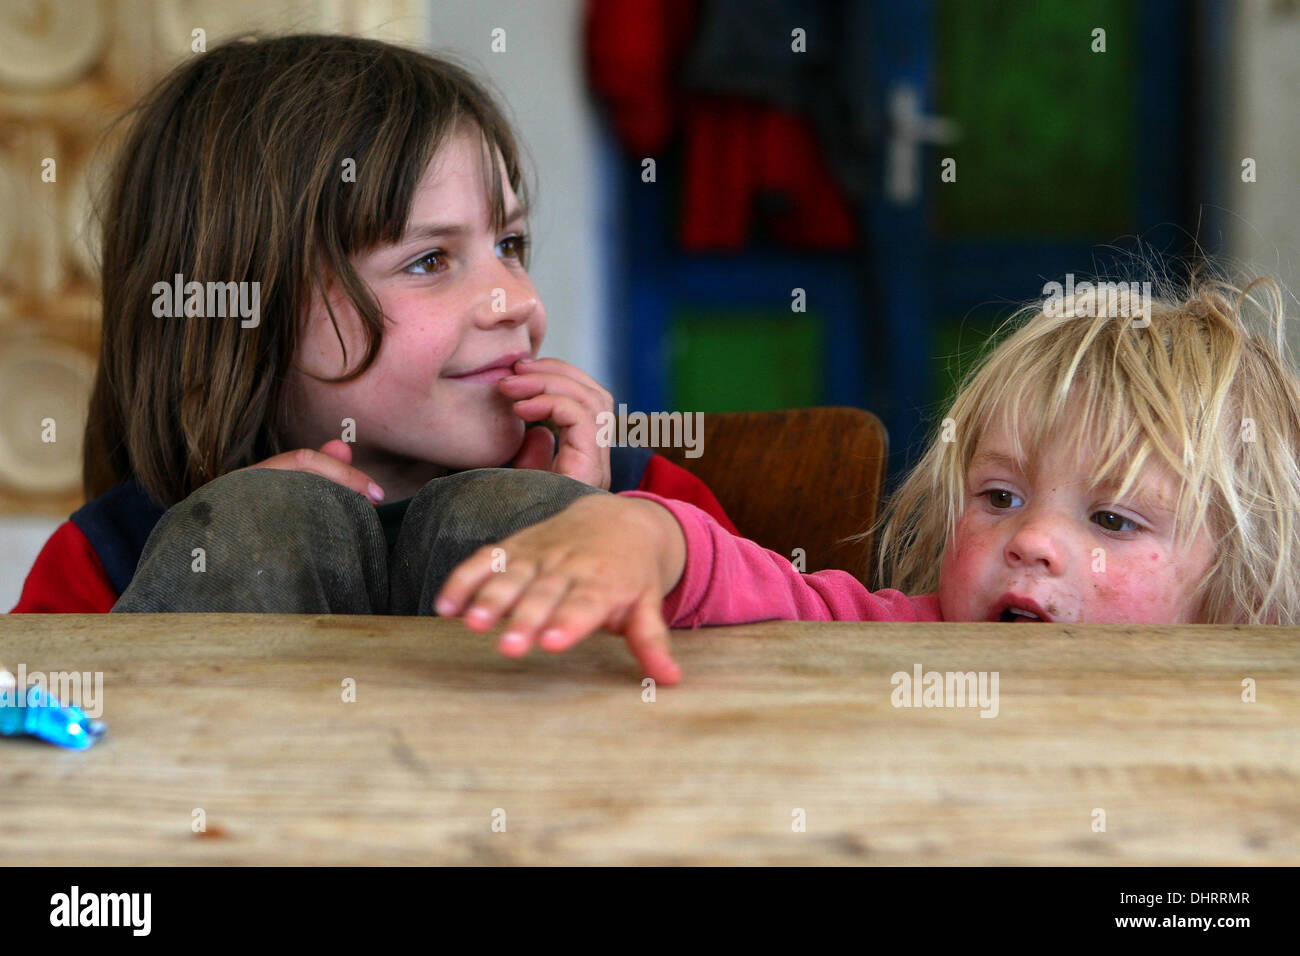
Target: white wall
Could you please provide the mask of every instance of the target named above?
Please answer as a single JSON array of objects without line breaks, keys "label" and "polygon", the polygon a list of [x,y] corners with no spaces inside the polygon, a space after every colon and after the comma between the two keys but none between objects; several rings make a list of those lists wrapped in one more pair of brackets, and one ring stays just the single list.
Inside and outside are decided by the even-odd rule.
[{"label": "white wall", "polygon": [[[1235,24],[1231,88],[1231,150],[1226,151],[1224,202],[1229,255],[1240,264],[1276,278],[1288,290],[1289,334],[1292,349],[1300,356],[1300,208],[1300,78],[1300,5],[1284,3],[1241,2],[1230,5]],[[1248,156],[1257,163],[1257,182],[1241,182],[1241,161]]]},{"label": "white wall", "polygon": [[[447,50],[466,60],[499,91],[530,157],[538,188],[531,227],[534,243],[530,272],[547,311],[549,330],[541,353],[573,362],[609,388],[612,365],[603,315],[606,290],[599,246],[599,224],[604,214],[600,202],[597,121],[586,89],[582,53],[582,3],[577,0],[472,0],[429,0],[429,41],[432,52]],[[492,30],[505,30],[506,52],[491,52]]]},{"label": "white wall", "polygon": [[54,517],[25,517],[5,516],[0,522],[0,613],[7,613],[18,601],[23,583],[37,555],[45,542],[64,518]]}]

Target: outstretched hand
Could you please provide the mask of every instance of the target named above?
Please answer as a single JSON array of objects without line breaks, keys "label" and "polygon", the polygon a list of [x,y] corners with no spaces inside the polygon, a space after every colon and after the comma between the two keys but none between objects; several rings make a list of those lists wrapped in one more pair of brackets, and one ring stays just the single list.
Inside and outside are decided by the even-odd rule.
[{"label": "outstretched hand", "polygon": [[[670,654],[668,630],[662,616],[662,601],[679,580],[685,563],[685,538],[676,520],[666,508],[647,499],[591,494],[580,498],[553,517],[474,553],[450,574],[434,604],[441,617],[464,615],[468,627],[484,633],[509,615],[498,646],[503,654],[519,658],[536,644],[551,652],[565,651],[599,628],[623,635],[646,675],[663,684],[677,683],[682,672]],[[504,565],[494,551],[504,550]]]}]

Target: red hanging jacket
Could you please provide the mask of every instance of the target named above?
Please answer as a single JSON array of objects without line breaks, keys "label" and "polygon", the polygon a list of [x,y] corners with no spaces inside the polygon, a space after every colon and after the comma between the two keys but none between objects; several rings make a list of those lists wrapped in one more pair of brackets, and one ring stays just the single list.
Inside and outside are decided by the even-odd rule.
[{"label": "red hanging jacket", "polygon": [[698,25],[697,0],[592,0],[587,6],[586,54],[589,83],[607,104],[609,120],[621,142],[635,158],[661,156],[681,124],[684,149],[679,245],[686,250],[740,250],[750,240],[757,204],[779,207],[759,213],[768,233],[794,248],[853,249],[859,240],[856,218],[845,192],[826,163],[811,124],[805,118],[744,97],[709,95],[679,89],[679,74]]}]

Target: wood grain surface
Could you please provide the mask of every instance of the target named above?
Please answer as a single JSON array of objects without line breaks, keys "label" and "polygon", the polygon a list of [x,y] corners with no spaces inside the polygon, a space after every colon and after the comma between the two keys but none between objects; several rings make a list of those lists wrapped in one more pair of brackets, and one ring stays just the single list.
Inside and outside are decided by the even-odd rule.
[{"label": "wood grain surface", "polygon": [[[13,671],[102,671],[106,737],[89,752],[68,752],[34,740],[0,740],[0,862],[58,864],[1281,864],[1300,864],[1300,633],[1272,628],[960,624],[768,624],[673,633],[684,682],[644,702],[640,676],[620,639],[602,635],[565,654],[510,660],[456,621],[394,617],[161,615],[9,615],[0,620],[0,660]],[[891,674],[923,670],[999,672],[998,715],[982,719],[977,708],[895,708]],[[1242,701],[1242,679],[1256,681],[1257,702]],[[1092,830],[1096,808],[1105,811],[1106,832]],[[193,832],[194,809],[203,809],[206,831]],[[342,701],[347,678],[355,681],[356,701]],[[504,811],[504,833],[492,828],[498,810]]]}]

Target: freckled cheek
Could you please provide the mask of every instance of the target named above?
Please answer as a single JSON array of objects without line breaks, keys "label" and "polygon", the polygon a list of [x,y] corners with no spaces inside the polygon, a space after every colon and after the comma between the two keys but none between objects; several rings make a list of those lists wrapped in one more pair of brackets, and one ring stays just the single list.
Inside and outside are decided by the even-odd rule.
[{"label": "freckled cheek", "polygon": [[972,574],[985,567],[1001,553],[1002,543],[998,530],[991,526],[968,518],[960,521],[957,528],[955,545],[953,549],[955,562]]},{"label": "freckled cheek", "polygon": [[433,296],[427,293],[390,295],[380,301],[381,307],[391,321],[385,328],[385,343],[391,342],[404,355],[412,353],[427,360],[433,357],[445,358],[453,352],[468,328],[469,301],[449,296]]},{"label": "freckled cheek", "polygon": [[958,524],[954,540],[946,550],[941,564],[940,577],[945,593],[964,603],[977,601],[979,597],[972,590],[982,583],[981,579],[987,572],[991,555],[997,555],[996,547],[988,530],[975,527],[972,523],[963,519]]},{"label": "freckled cheek", "polygon": [[1085,619],[1101,621],[1161,623],[1171,621],[1174,611],[1176,586],[1171,579],[1168,568],[1158,554],[1152,562],[1150,553],[1144,553],[1133,561],[1117,560],[1115,555],[1109,555],[1105,573],[1093,573]]},{"label": "freckled cheek", "polygon": [[380,364],[385,377],[424,392],[434,385],[455,354],[459,342],[456,338],[448,335],[430,322],[390,331],[386,336]]}]

